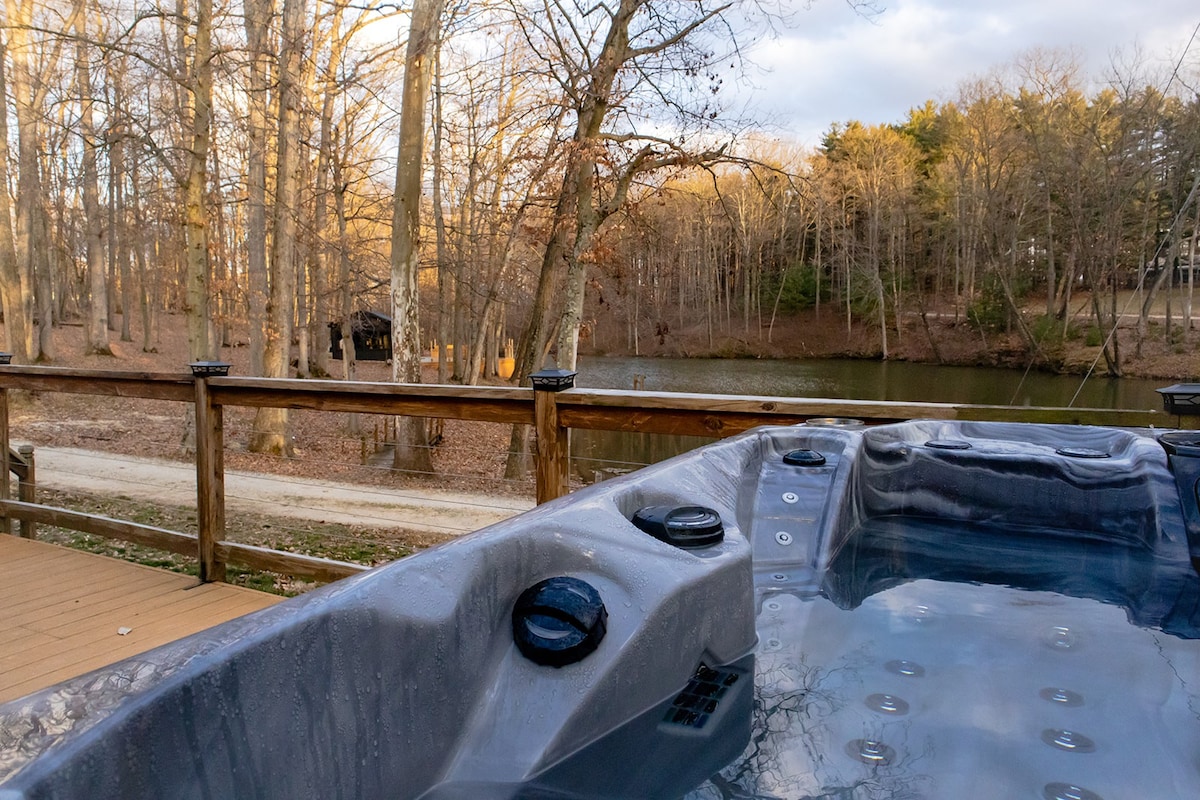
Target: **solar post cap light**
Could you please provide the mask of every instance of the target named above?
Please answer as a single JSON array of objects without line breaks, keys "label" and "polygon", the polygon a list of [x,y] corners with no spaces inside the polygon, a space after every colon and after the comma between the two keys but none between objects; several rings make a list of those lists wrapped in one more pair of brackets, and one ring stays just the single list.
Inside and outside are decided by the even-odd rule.
[{"label": "solar post cap light", "polygon": [[557,392],[572,388],[577,372],[569,370],[554,368],[547,368],[531,374],[530,379],[535,390]]},{"label": "solar post cap light", "polygon": [[193,377],[223,377],[228,375],[231,366],[228,362],[218,361],[197,361],[189,364]]}]

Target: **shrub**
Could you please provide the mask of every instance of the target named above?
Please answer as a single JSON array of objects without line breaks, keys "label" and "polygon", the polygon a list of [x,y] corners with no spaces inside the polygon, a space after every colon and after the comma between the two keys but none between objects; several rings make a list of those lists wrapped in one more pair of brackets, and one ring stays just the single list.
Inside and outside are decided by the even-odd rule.
[{"label": "shrub", "polygon": [[[763,276],[761,302],[764,309],[774,309],[777,296],[779,312],[785,314],[794,313],[814,306],[818,297],[817,270],[812,265],[798,263],[788,266],[783,272]],[[828,298],[828,281],[821,288],[822,299]]]}]

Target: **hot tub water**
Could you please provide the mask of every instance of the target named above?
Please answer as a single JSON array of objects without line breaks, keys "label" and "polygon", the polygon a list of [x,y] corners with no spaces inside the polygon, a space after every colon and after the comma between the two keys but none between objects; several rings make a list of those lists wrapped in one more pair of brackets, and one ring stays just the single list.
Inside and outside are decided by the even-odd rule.
[{"label": "hot tub water", "polygon": [[[688,799],[840,797],[869,798],[1188,797],[1200,782],[1195,753],[1200,752],[1200,642],[1130,624],[1123,608],[1094,600],[1000,586],[917,580],[877,593],[849,611],[822,597],[802,598],[786,593],[767,595],[760,610],[752,739],[745,752],[704,786],[687,795]],[[1070,786],[1093,794],[1069,794]]]}]

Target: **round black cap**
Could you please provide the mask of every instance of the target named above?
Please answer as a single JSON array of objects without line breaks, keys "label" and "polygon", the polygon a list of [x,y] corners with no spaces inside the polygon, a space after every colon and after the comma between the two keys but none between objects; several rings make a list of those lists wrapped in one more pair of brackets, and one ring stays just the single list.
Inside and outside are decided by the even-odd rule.
[{"label": "round black cap", "polygon": [[1179,431],[1164,434],[1158,437],[1159,442],[1169,455],[1178,455],[1190,457],[1200,457],[1200,432],[1190,431]]},{"label": "round black cap", "polygon": [[1074,458],[1089,459],[1097,459],[1108,458],[1112,455],[1107,451],[1084,447],[1068,446],[1056,448],[1056,454]]},{"label": "round black cap", "polygon": [[580,661],[596,649],[606,633],[607,611],[598,592],[587,582],[571,577],[554,577],[542,581],[526,589],[518,598],[512,614],[514,640],[519,650],[525,657],[539,665],[561,667]]},{"label": "round black cap", "polygon": [[641,509],[634,514],[632,521],[638,528],[660,540],[683,549],[696,549],[712,546],[722,541],[724,536],[723,524],[717,511],[699,506],[670,507],[666,506],[650,506]]},{"label": "round black cap", "polygon": [[783,457],[784,463],[791,465],[807,467],[815,467],[824,465],[826,461],[825,457],[818,452],[808,449],[798,449],[787,453]]},{"label": "round black cap", "polygon": [[931,439],[925,443],[925,447],[943,450],[968,450],[972,448],[971,444],[965,441],[952,439]]}]

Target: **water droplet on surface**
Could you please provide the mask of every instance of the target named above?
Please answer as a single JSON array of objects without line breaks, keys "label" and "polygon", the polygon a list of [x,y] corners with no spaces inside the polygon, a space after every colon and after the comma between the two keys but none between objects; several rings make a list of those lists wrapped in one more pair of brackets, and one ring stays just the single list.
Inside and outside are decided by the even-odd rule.
[{"label": "water droplet on surface", "polygon": [[1063,651],[1075,648],[1078,644],[1078,636],[1069,628],[1065,626],[1055,626],[1050,629],[1045,639],[1047,645],[1053,649]]},{"label": "water droplet on surface", "polygon": [[854,739],[847,743],[846,752],[853,758],[863,763],[871,765],[889,765],[895,758],[895,750],[882,742],[866,739]]},{"label": "water droplet on surface", "polygon": [[868,696],[865,700],[865,704],[871,709],[882,713],[894,715],[903,715],[908,713],[909,709],[909,705],[905,700],[893,695],[880,693],[876,693]]},{"label": "water droplet on surface", "polygon": [[923,677],[925,674],[925,668],[914,662],[902,659],[888,661],[884,666],[886,670],[895,674],[911,677]]},{"label": "water droplet on surface", "polygon": [[1045,700],[1068,707],[1078,707],[1084,705],[1084,699],[1082,695],[1078,693],[1064,688],[1056,687],[1046,687],[1039,691],[1039,696]]},{"label": "water droplet on surface", "polygon": [[1103,800],[1100,795],[1087,789],[1068,783],[1053,782],[1046,785],[1043,791],[1043,797],[1047,800]]},{"label": "water droplet on surface", "polygon": [[1082,734],[1070,730],[1058,729],[1045,729],[1042,734],[1041,738],[1048,745],[1067,752],[1088,753],[1094,752],[1096,748],[1094,741]]}]

